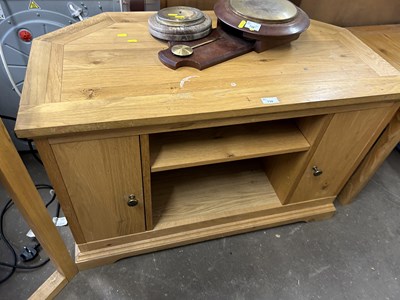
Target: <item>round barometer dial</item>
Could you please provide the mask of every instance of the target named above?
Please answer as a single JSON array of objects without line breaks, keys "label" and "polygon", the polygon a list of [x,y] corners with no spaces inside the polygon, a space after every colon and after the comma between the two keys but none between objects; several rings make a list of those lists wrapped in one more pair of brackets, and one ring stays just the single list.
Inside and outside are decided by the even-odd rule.
[{"label": "round barometer dial", "polygon": [[294,4],[287,0],[230,0],[230,5],[233,12],[239,15],[255,21],[272,22],[280,23],[281,22],[287,22],[293,20],[296,16],[298,12],[297,8]]}]

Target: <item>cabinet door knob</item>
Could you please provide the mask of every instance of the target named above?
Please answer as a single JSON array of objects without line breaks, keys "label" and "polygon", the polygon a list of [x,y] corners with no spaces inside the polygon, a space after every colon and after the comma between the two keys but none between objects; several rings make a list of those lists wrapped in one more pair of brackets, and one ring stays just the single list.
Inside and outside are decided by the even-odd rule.
[{"label": "cabinet door knob", "polygon": [[323,171],[318,168],[317,166],[313,166],[312,171],[313,169],[313,174],[314,176],[318,176],[322,175]]},{"label": "cabinet door knob", "polygon": [[130,194],[128,197],[128,201],[127,202],[128,206],[133,207],[137,205],[138,204],[138,200],[136,198],[134,194]]}]

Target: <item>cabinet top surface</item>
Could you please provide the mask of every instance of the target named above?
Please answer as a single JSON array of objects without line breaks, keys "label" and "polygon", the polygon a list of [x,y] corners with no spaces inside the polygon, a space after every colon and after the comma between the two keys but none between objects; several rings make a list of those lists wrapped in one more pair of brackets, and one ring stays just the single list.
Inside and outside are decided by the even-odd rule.
[{"label": "cabinet top surface", "polygon": [[[400,99],[400,72],[351,34],[348,30],[312,20],[310,28],[293,43],[260,53],[252,52],[202,71],[188,67],[172,70],[164,66],[158,59],[158,52],[166,48],[167,44],[152,37],[148,32],[147,20],[153,13],[145,12],[129,13],[105,13],[35,39],[33,44],[18,115],[16,129],[19,136],[24,137],[48,136],[69,133],[121,128],[138,127],[251,116],[263,114],[330,107]],[[277,97],[278,103],[263,102],[262,98]],[[214,14],[210,12],[215,26],[216,22]]]}]

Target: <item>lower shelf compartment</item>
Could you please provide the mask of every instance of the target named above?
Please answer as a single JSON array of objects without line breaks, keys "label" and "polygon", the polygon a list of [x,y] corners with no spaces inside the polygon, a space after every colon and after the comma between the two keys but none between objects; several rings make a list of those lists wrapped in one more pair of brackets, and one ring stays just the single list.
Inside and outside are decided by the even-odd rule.
[{"label": "lower shelf compartment", "polygon": [[261,160],[245,160],[243,161],[219,164],[158,173],[152,174],[153,221],[155,230],[208,221],[218,222],[218,219],[239,215],[282,206],[262,167]]}]

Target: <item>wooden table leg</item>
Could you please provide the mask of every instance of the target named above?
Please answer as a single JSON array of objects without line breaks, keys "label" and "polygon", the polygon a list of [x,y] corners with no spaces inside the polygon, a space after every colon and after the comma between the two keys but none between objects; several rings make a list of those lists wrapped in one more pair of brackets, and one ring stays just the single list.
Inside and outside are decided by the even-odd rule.
[{"label": "wooden table leg", "polygon": [[0,121],[0,181],[8,191],[19,210],[35,234],[41,245],[57,268],[57,271],[65,277],[69,281],[79,272],[68,251],[47,210],[25,167],[8,134],[1,120]]},{"label": "wooden table leg", "polygon": [[345,186],[338,197],[340,204],[345,205],[351,203],[356,195],[362,190],[387,157],[393,150],[400,141],[400,111],[399,109],[391,121],[375,144]]}]

